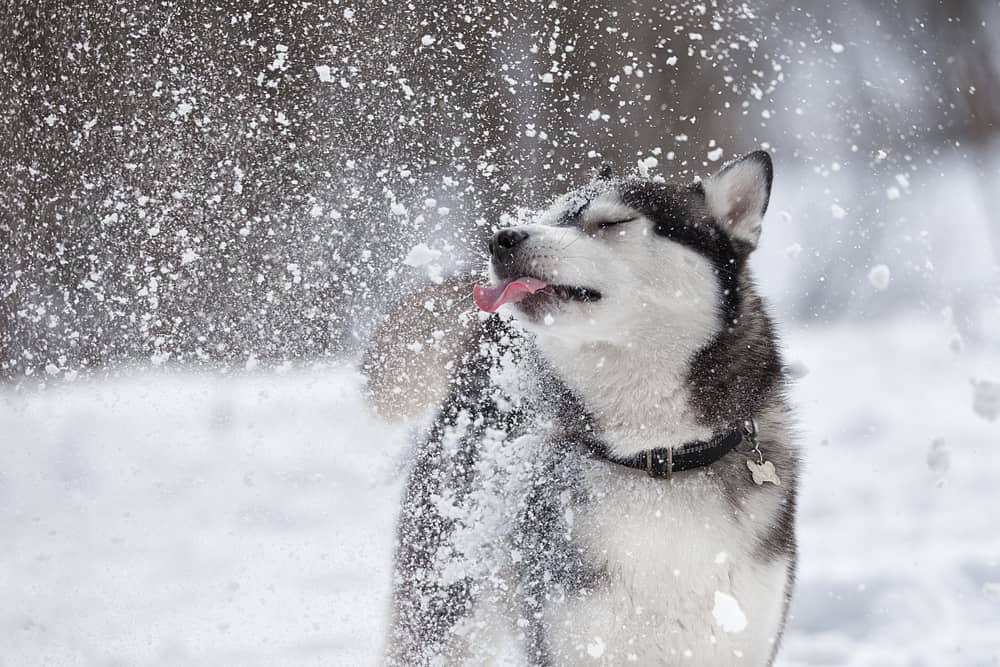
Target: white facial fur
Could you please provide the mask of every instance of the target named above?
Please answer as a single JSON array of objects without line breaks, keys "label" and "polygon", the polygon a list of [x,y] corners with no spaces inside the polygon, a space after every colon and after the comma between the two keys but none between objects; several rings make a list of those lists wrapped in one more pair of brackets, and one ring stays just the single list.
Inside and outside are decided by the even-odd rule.
[{"label": "white facial fur", "polygon": [[[692,411],[685,379],[692,356],[713,338],[721,326],[719,285],[711,261],[696,252],[654,232],[652,222],[624,204],[615,190],[610,188],[589,203],[579,226],[555,226],[566,209],[567,198],[559,200],[534,224],[518,228],[530,235],[518,247],[519,260],[531,275],[552,284],[580,286],[600,291],[602,298],[595,302],[556,302],[543,314],[527,315],[520,305],[513,306],[516,317],[527,329],[537,334],[538,347],[599,423],[613,454],[624,456],[654,447],[668,446],[711,436]],[[636,219],[600,230],[599,223],[631,218]]]},{"label": "white facial fur", "polygon": [[[571,346],[589,343],[607,343],[619,346],[669,339],[684,345],[702,344],[706,334],[719,326],[719,304],[718,285],[711,263],[698,253],[654,233],[651,222],[623,203],[615,189],[608,189],[592,201],[584,212],[579,226],[556,226],[567,207],[568,196],[559,199],[533,224],[517,228],[530,236],[518,247],[519,265],[525,266],[528,274],[554,284],[584,287],[599,291],[603,297],[597,302],[551,301],[551,307],[531,318],[517,306],[512,307],[523,324],[541,338],[558,340]],[[604,229],[598,228],[601,222],[635,219]]]}]

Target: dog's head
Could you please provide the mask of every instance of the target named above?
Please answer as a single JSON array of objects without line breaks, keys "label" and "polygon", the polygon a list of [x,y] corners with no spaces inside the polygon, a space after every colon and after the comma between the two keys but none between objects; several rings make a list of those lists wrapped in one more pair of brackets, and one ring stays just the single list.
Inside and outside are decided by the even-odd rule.
[{"label": "dog's head", "polygon": [[705,181],[687,186],[660,184],[644,179],[612,180],[606,172],[592,182],[557,199],[533,224],[503,229],[490,239],[492,287],[477,287],[474,296],[478,307],[492,312],[506,303],[525,326],[541,336],[572,342],[631,342],[647,335],[677,336],[697,345],[697,339],[711,337],[736,315],[739,305],[739,276],[757,242],[770,194],[772,167],[770,155],[760,150],[732,162]]}]

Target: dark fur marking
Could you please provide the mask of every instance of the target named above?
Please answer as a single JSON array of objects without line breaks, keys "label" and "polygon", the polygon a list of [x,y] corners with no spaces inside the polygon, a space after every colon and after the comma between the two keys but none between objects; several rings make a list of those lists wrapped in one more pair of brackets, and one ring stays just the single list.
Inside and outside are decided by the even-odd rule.
[{"label": "dark fur marking", "polygon": [[760,298],[753,293],[749,277],[744,275],[740,280],[741,286],[740,293],[745,296],[739,312],[732,322],[727,322],[713,340],[695,355],[687,377],[691,397],[702,423],[715,428],[731,427],[739,423],[741,419],[758,414],[781,388],[782,367],[772,322],[765,313]]},{"label": "dark fur marking", "polygon": [[797,490],[793,488],[783,495],[779,513],[768,530],[761,538],[757,553],[760,559],[769,562],[783,557],[792,559],[794,561],[797,554],[795,539],[795,518],[797,502]]},{"label": "dark fur marking", "polygon": [[733,239],[714,222],[706,207],[703,189],[653,183],[649,181],[629,181],[621,184],[623,202],[640,212],[653,222],[655,233],[694,250],[708,259],[715,269],[720,285],[723,307],[723,321],[730,324],[738,313],[741,301],[738,277],[744,268],[750,248],[744,243]]}]

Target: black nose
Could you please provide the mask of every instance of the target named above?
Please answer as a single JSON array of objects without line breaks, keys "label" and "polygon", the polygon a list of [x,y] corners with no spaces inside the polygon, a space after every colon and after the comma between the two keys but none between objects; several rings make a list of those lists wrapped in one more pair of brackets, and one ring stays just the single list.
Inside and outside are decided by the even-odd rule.
[{"label": "black nose", "polygon": [[498,259],[502,259],[509,256],[514,248],[528,238],[528,233],[514,229],[505,229],[496,233],[491,239],[489,243],[489,248],[491,255]]}]

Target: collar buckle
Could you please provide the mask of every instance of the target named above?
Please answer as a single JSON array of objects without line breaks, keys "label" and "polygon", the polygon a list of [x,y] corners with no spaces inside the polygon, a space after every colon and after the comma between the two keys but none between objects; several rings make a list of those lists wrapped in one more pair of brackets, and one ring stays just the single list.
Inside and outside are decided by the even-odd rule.
[{"label": "collar buckle", "polygon": [[644,469],[650,477],[671,479],[673,471],[673,447],[665,447],[667,448],[650,449],[645,451],[644,460]]},{"label": "collar buckle", "polygon": [[758,435],[758,428],[755,419],[751,418],[744,421],[741,430],[743,438],[741,445],[749,445],[748,449],[742,452],[747,456],[756,455],[758,465],[764,464],[764,458],[759,446]]}]

